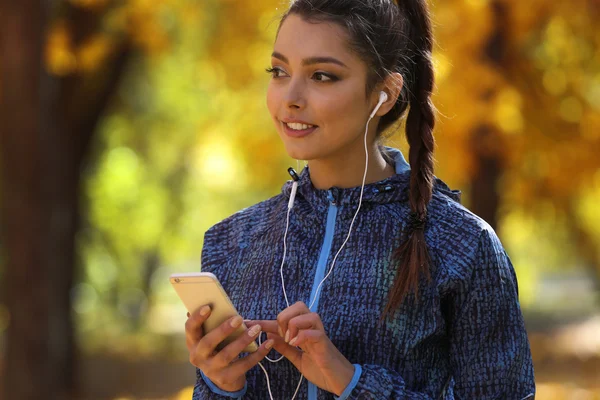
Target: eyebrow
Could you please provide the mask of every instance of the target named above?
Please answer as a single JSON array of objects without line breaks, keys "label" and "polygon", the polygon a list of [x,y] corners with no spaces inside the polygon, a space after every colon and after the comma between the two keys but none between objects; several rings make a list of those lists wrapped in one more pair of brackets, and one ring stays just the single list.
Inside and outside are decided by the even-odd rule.
[{"label": "eyebrow", "polygon": [[[314,56],[316,57],[311,57],[303,59],[301,65],[306,66],[314,64],[326,63],[330,63],[339,65],[343,67],[348,68],[344,63],[337,59],[332,57],[322,56]],[[272,57],[279,59],[288,64],[289,64],[288,58],[282,54],[275,51],[272,53]]]}]

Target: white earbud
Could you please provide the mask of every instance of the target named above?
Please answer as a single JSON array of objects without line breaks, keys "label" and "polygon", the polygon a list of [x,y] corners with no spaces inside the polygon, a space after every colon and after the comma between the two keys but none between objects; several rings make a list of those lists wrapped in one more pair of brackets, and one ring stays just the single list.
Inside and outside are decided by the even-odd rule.
[{"label": "white earbud", "polygon": [[292,209],[297,191],[298,183],[297,181],[294,181],[292,185],[292,188],[289,201],[288,204],[288,209]]},{"label": "white earbud", "polygon": [[290,198],[288,204],[288,210],[292,210],[294,202],[297,191],[298,185],[298,183],[300,179],[295,170],[291,167],[287,169],[289,173],[293,180],[292,190],[290,196]]},{"label": "white earbud", "polygon": [[381,103],[385,102],[388,98],[388,96],[386,92],[385,91],[381,91],[380,94],[379,102]]},{"label": "white earbud", "polygon": [[383,102],[387,101],[388,97],[387,93],[384,91],[382,91],[380,92],[379,101],[375,108],[371,114],[369,119],[373,118],[375,114],[378,110],[380,106],[381,106]]}]

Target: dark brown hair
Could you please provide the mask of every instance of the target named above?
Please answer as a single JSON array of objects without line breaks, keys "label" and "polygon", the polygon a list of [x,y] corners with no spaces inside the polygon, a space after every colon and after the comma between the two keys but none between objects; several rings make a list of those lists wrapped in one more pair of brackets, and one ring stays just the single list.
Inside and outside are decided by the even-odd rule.
[{"label": "dark brown hair", "polygon": [[279,29],[289,14],[297,14],[310,23],[332,22],[344,27],[349,35],[349,48],[367,64],[369,72],[366,83],[366,96],[370,95],[377,85],[382,82],[388,74],[396,72],[402,75],[404,83],[397,101],[391,110],[382,117],[377,128],[377,138],[381,137],[382,132],[400,119],[409,107],[405,125],[405,133],[409,147],[410,178],[409,201],[411,211],[409,221],[405,228],[406,240],[393,252],[393,258],[398,264],[396,276],[381,318],[393,314],[412,291],[418,297],[418,287],[421,277],[430,277],[429,268],[430,261],[424,235],[424,226],[427,215],[427,207],[432,195],[434,180],[434,160],[433,156],[435,143],[433,135],[435,108],[430,98],[434,83],[434,73],[432,61],[433,38],[428,8],[425,0],[400,0],[396,3],[391,0],[294,0],[281,18]]}]

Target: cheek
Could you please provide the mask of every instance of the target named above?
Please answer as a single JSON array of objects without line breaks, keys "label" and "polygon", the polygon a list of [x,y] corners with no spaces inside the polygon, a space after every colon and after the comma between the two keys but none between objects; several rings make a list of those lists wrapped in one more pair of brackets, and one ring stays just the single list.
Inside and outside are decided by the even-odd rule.
[{"label": "cheek", "polygon": [[280,103],[281,97],[278,90],[270,83],[267,89],[266,99],[267,107],[273,119],[277,119],[279,105]]},{"label": "cheek", "polygon": [[365,111],[364,104],[355,93],[348,93],[347,95],[341,96],[336,96],[335,101],[330,101],[323,103],[319,113],[323,116],[337,133],[345,135],[349,133],[349,129],[353,129],[353,130],[363,122],[363,115]]}]

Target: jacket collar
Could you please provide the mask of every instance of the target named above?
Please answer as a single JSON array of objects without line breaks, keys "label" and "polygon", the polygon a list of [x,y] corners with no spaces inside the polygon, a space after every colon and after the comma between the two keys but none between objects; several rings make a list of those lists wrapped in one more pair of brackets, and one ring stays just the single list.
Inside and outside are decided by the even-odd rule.
[{"label": "jacket collar", "polygon": [[[400,150],[389,147],[384,147],[384,149],[393,160],[395,164],[395,175],[380,181],[365,185],[362,198],[363,206],[367,203],[378,203],[383,204],[401,200],[407,197],[407,193],[410,174],[410,167]],[[324,211],[330,204],[330,192],[337,206],[351,205],[356,206],[359,204],[361,187],[345,188],[332,187],[328,190],[324,189],[318,189],[314,187],[310,178],[310,172],[307,165],[299,175],[300,179],[298,185],[296,201],[301,197],[309,203],[318,211]],[[285,183],[282,189],[282,193],[289,198],[293,181],[290,180]]]}]

